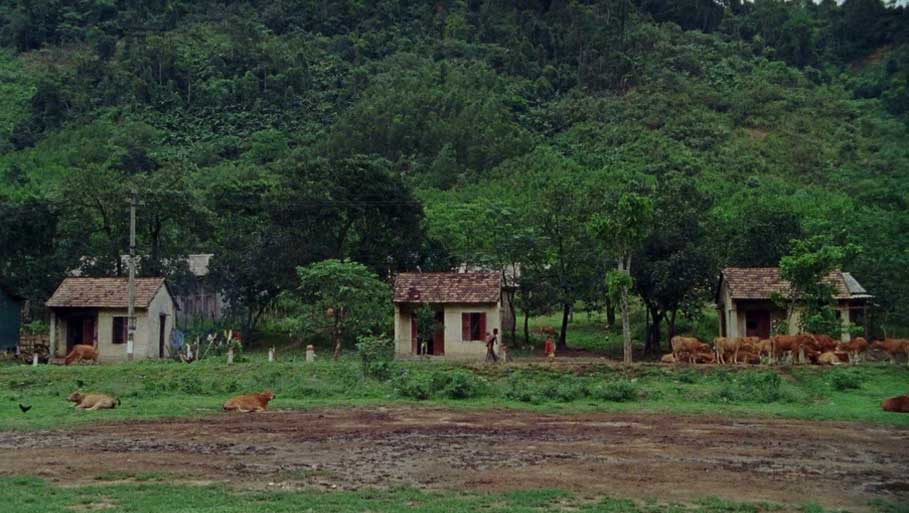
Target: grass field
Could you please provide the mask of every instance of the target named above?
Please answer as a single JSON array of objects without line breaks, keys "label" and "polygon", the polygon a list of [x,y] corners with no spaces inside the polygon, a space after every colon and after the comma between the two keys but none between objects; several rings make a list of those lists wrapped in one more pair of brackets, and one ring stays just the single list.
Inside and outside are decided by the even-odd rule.
[{"label": "grass field", "polygon": [[[117,420],[171,416],[199,416],[218,411],[225,398],[235,394],[270,388],[277,393],[272,409],[302,409],[317,406],[425,403],[472,407],[506,407],[545,411],[629,411],[687,413],[717,413],[742,416],[773,416],[804,419],[861,421],[909,427],[909,416],[883,412],[879,404],[884,398],[909,392],[909,368],[873,363],[852,368],[786,367],[768,368],[695,367],[640,364],[628,369],[600,360],[558,361],[553,365],[535,359],[517,360],[514,364],[496,366],[428,361],[396,362],[382,369],[377,377],[366,377],[359,361],[352,354],[338,362],[324,361],[308,364],[298,361],[269,362],[255,353],[233,367],[213,360],[188,364],[169,362],[147,362],[91,366],[0,366],[0,430],[52,428],[100,419]],[[74,410],[65,397],[76,388],[113,394],[122,400],[121,406],[113,411],[87,412]],[[33,406],[28,413],[19,412],[19,403]]]},{"label": "grass field", "polygon": [[[308,492],[272,490],[240,491],[219,486],[177,486],[168,484],[163,476],[130,476],[121,483],[79,487],[60,487],[35,478],[0,478],[0,495],[4,500],[4,511],[10,513],[50,513],[86,510],[115,511],[140,511],[146,513],[171,513],[183,511],[251,512],[255,511],[284,512],[304,512],[311,511],[339,513],[370,512],[456,513],[461,512],[518,513],[538,513],[542,511],[569,511],[584,513],[747,513],[798,511],[806,513],[823,513],[825,509],[813,503],[794,508],[768,503],[738,503],[709,498],[686,504],[651,501],[635,501],[607,498],[584,498],[559,490],[539,490],[498,494],[477,494],[453,492],[426,492],[410,489],[384,491],[376,490],[349,492]],[[891,504],[879,504],[877,510],[888,513],[904,512],[908,510]]]}]

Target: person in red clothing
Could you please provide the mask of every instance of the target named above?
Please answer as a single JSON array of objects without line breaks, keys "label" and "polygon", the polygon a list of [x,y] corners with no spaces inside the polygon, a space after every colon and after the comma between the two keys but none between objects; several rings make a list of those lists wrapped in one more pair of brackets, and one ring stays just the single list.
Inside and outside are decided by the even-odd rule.
[{"label": "person in red clothing", "polygon": [[555,354],[556,348],[552,336],[548,336],[545,343],[544,349],[545,355],[549,358],[555,358]]}]

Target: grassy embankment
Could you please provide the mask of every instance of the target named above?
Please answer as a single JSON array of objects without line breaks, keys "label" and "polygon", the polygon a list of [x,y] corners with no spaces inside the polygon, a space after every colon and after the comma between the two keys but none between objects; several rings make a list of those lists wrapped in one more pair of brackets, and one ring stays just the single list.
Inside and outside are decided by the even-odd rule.
[{"label": "grassy embankment", "polygon": [[[774,416],[805,419],[865,421],[891,425],[909,426],[909,416],[884,412],[880,408],[881,399],[909,391],[909,367],[871,363],[853,368],[784,367],[774,368],[671,367],[644,363],[626,370],[611,362],[572,364],[564,359],[552,365],[540,360],[521,360],[506,366],[472,365],[435,361],[396,362],[379,368],[368,377],[354,354],[338,362],[324,361],[306,365],[300,358],[271,363],[255,353],[232,366],[213,360],[186,365],[173,362],[141,362],[125,364],[69,367],[7,365],[0,367],[0,429],[44,429],[100,420],[118,420],[172,416],[199,416],[217,413],[223,401],[232,394],[271,388],[278,394],[271,409],[298,409],[315,407],[390,404],[429,404],[456,407],[508,407],[557,412],[618,411],[749,416]],[[96,412],[75,411],[65,399],[72,390],[79,389],[111,393],[123,399],[117,410]],[[33,406],[26,414],[19,411],[19,403]]]},{"label": "grassy embankment", "polygon": [[[736,503],[713,498],[705,498],[689,504],[681,504],[656,501],[635,501],[606,498],[583,498],[558,490],[536,490],[499,494],[495,493],[427,492],[409,489],[338,492],[241,491],[218,486],[179,486],[167,483],[167,476],[152,474],[127,476],[119,483],[105,483],[94,486],[57,486],[36,478],[0,478],[0,495],[7,513],[48,513],[93,510],[114,512],[123,511],[139,511],[146,513],[185,511],[217,511],[221,513],[258,511],[281,512],[316,511],[339,513],[371,511],[376,512],[450,513],[482,511],[492,513],[539,513],[545,511],[575,511],[579,513],[734,513],[791,512],[824,513],[824,509],[811,503],[796,508],[767,503]],[[882,502],[875,509],[884,513],[905,513],[908,509]]]}]

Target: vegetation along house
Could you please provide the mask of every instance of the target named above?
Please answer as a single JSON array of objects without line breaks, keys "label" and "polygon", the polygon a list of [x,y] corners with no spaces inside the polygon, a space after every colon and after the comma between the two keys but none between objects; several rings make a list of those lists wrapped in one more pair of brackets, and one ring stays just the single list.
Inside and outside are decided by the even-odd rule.
[{"label": "vegetation along house", "polygon": [[480,359],[486,355],[485,334],[498,328],[501,337],[502,310],[502,282],[501,273],[474,272],[470,273],[401,273],[396,277],[394,289],[396,354],[400,356],[422,354],[417,339],[417,324],[414,312],[425,304],[432,309],[435,317],[434,334],[426,340],[426,354],[455,358]]},{"label": "vegetation along house", "polygon": [[[128,322],[128,278],[93,278],[71,277],[64,279],[47,303],[50,310],[50,350],[53,357],[63,357],[76,344],[97,345],[100,349],[100,360],[105,361],[121,361],[127,358],[126,346]],[[161,358],[166,356],[171,332],[173,328],[177,306],[164,278],[137,278],[135,301],[136,328],[134,346],[134,359]]]},{"label": "vegetation along house", "polygon": [[0,352],[5,351],[13,351],[17,347],[19,338],[20,328],[20,315],[22,306],[23,298],[19,296],[9,288],[0,283]]},{"label": "vegetation along house", "polygon": [[[789,290],[789,283],[781,278],[779,268],[727,268],[722,271],[717,297],[717,305],[720,321],[719,336],[738,337],[753,336],[768,338],[774,324],[786,319],[786,310],[773,301],[773,297],[777,295],[785,297]],[[865,314],[868,302],[872,297],[849,272],[835,271],[825,278],[834,288],[838,315],[842,322],[844,328],[854,325],[864,326]],[[799,329],[799,311],[794,311],[788,323],[789,333],[795,334]],[[842,340],[849,340],[848,330],[843,329]]]}]

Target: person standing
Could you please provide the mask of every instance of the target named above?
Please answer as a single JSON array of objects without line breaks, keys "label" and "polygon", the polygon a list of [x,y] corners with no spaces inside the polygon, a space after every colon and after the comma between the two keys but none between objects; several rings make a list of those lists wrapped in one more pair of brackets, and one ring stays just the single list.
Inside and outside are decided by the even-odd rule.
[{"label": "person standing", "polygon": [[497,363],[498,358],[495,352],[495,346],[497,339],[498,334],[498,330],[495,328],[493,333],[491,336],[487,331],[486,336],[486,345],[487,347],[486,362],[490,362]]},{"label": "person standing", "polygon": [[548,336],[545,343],[544,350],[546,357],[551,359],[555,359],[555,354],[556,348],[552,336]]}]

